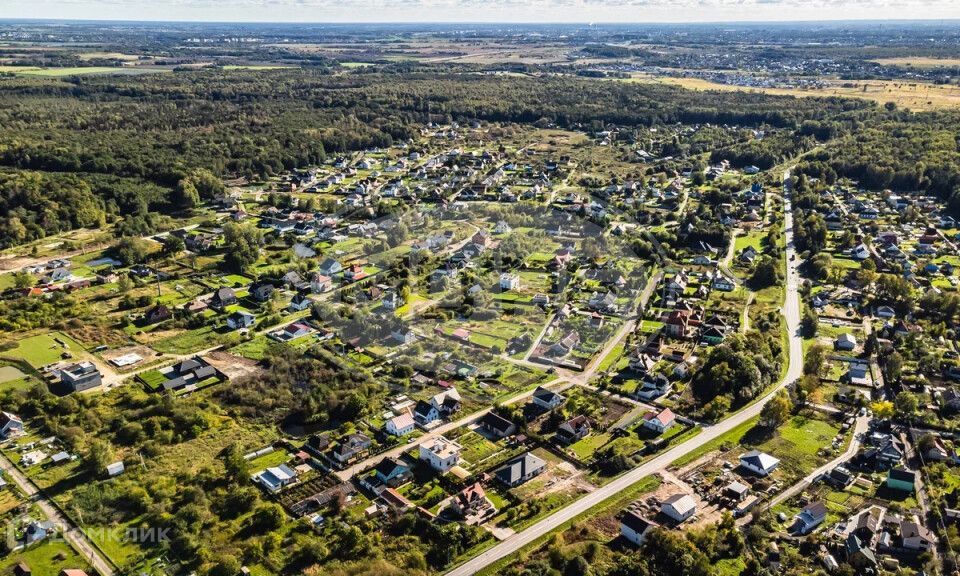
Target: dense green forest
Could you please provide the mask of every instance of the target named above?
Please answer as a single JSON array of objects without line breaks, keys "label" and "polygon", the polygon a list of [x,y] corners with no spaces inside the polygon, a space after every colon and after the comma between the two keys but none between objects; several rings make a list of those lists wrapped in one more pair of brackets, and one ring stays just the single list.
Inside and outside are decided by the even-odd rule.
[{"label": "dense green forest", "polygon": [[806,171],[861,179],[866,186],[932,190],[948,198],[960,180],[954,126],[960,121],[954,113],[913,114],[858,100],[797,98],[735,92],[695,92],[664,85],[562,77],[540,78],[417,72],[398,74],[372,73],[332,75],[321,70],[231,71],[207,70],[132,77],[4,78],[0,85],[0,168],[43,173],[0,175],[0,246],[9,246],[65,230],[139,214],[136,230],[143,229],[148,211],[168,212],[183,207],[175,192],[183,178],[199,167],[223,177],[242,176],[253,179],[320,162],[329,154],[389,144],[412,136],[424,123],[471,120],[538,124],[597,130],[611,125],[633,127],[673,124],[724,124],[788,130],[714,151],[713,159],[769,167],[800,153],[812,151]]}]

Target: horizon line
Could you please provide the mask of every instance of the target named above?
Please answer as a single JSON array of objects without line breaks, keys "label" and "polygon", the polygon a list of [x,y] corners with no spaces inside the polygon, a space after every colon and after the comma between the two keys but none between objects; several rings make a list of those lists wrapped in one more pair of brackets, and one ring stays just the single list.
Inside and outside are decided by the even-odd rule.
[{"label": "horizon line", "polygon": [[161,19],[95,18],[88,19],[62,18],[5,17],[0,14],[0,22],[75,23],[89,24],[102,23],[165,24],[249,24],[272,25],[386,25],[487,25],[491,26],[503,25],[552,26],[558,25],[581,26],[634,26],[667,25],[681,26],[775,24],[866,24],[870,23],[903,24],[939,24],[951,23],[960,25],[960,16],[945,18],[899,18],[895,19],[857,18],[772,20],[654,20],[629,22],[609,20],[580,21],[572,20],[542,21],[520,20],[486,21],[456,20],[409,20],[375,21],[331,20],[322,21],[246,20]]}]

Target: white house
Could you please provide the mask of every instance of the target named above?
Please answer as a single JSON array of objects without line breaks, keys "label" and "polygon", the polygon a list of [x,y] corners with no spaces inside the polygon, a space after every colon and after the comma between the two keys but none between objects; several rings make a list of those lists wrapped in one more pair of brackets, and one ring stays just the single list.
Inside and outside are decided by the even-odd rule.
[{"label": "white house", "polygon": [[409,412],[405,412],[388,420],[386,423],[385,428],[388,433],[397,436],[403,436],[411,432],[415,429],[415,422],[413,417]]},{"label": "white house", "polygon": [[657,433],[662,433],[671,427],[675,422],[675,415],[668,407],[659,412],[651,411],[643,415],[643,425],[644,427]]},{"label": "white house", "polygon": [[236,311],[228,316],[226,323],[229,328],[234,330],[239,329],[248,328],[254,325],[255,321],[255,316],[249,312],[243,311]]},{"label": "white house", "polygon": [[896,316],[896,312],[893,308],[889,306],[884,305],[876,308],[875,315],[880,318],[888,319],[892,319]]},{"label": "white house", "polygon": [[649,531],[656,527],[656,524],[646,519],[637,512],[632,510],[626,512],[620,522],[620,532],[624,539],[637,546],[641,545]]},{"label": "white house", "polygon": [[444,473],[459,464],[462,447],[456,442],[449,440],[442,436],[436,438],[424,443],[419,446],[419,459],[426,462],[435,470],[439,472]]},{"label": "white house", "polygon": [[836,349],[841,350],[847,351],[851,351],[855,349],[857,344],[855,337],[848,333],[843,333],[837,337],[834,343]]},{"label": "white house", "polygon": [[551,410],[559,406],[565,401],[565,397],[540,386],[538,386],[533,393],[532,398],[533,403],[538,406],[547,410]]},{"label": "white house", "polygon": [[24,432],[24,428],[22,420],[16,415],[6,412],[0,412],[0,438],[6,439],[22,435]]},{"label": "white house", "polygon": [[312,304],[312,300],[302,293],[297,293],[292,299],[287,309],[291,312],[302,311],[308,309]]},{"label": "white house", "polygon": [[795,528],[798,533],[802,534],[806,534],[810,532],[818,526],[825,520],[827,513],[827,509],[825,505],[822,501],[817,501],[809,504],[798,513],[795,519]]},{"label": "white house", "polygon": [[753,450],[740,457],[740,465],[745,469],[750,471],[759,476],[767,476],[777,468],[780,462],[778,459],[770,455],[756,450]]},{"label": "white house", "polygon": [[518,274],[503,273],[500,277],[499,283],[501,290],[505,291],[509,290],[513,290],[519,288],[520,284],[520,278]]},{"label": "white house", "polygon": [[312,293],[323,293],[329,291],[332,287],[332,279],[328,276],[318,273],[314,273],[311,277],[310,285]]},{"label": "white house", "polygon": [[271,493],[277,492],[284,487],[296,482],[297,472],[285,464],[281,464],[280,466],[268,468],[253,476],[253,480],[261,485]]},{"label": "white house", "polygon": [[695,499],[687,494],[677,494],[665,500],[661,505],[661,513],[677,522],[682,522],[691,517],[696,513],[697,508]]}]

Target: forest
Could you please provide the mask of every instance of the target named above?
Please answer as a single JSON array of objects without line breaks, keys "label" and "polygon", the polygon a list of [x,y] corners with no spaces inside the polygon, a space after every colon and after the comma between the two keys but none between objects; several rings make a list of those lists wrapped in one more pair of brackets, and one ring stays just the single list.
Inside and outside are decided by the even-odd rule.
[{"label": "forest", "polygon": [[[13,172],[0,175],[0,247],[15,245],[70,229],[157,211],[167,213],[181,208],[177,185],[197,167],[222,177],[242,177],[253,180],[322,161],[327,155],[385,145],[410,137],[425,123],[473,120],[548,125],[597,130],[613,125],[626,127],[707,123],[795,129],[810,122],[863,122],[876,114],[872,104],[855,100],[786,98],[752,94],[715,92],[699,93],[667,86],[578,78],[493,77],[477,74],[422,72],[333,75],[318,70],[237,71],[209,70],[131,77],[3,78],[0,87],[0,168]],[[758,150],[755,143],[743,152],[762,164],[809,146],[776,139],[767,144],[773,151]]]}]

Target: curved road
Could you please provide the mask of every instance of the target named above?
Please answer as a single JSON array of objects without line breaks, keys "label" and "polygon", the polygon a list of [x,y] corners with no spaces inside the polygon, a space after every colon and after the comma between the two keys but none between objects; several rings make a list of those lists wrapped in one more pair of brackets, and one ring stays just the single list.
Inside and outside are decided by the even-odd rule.
[{"label": "curved road", "polygon": [[802,339],[800,335],[800,304],[798,292],[799,279],[796,267],[793,231],[792,204],[792,192],[789,169],[784,174],[784,217],[787,264],[786,295],[782,312],[785,318],[789,337],[789,360],[786,375],[776,387],[756,402],[717,424],[706,428],[697,436],[667,451],[543,519],[526,529],[511,536],[490,549],[447,572],[447,576],[470,576],[513,554],[611,497],[621,493],[640,480],[669,466],[673,461],[713,440],[749,420],[759,415],[765,403],[782,387],[800,377],[802,372]]}]

